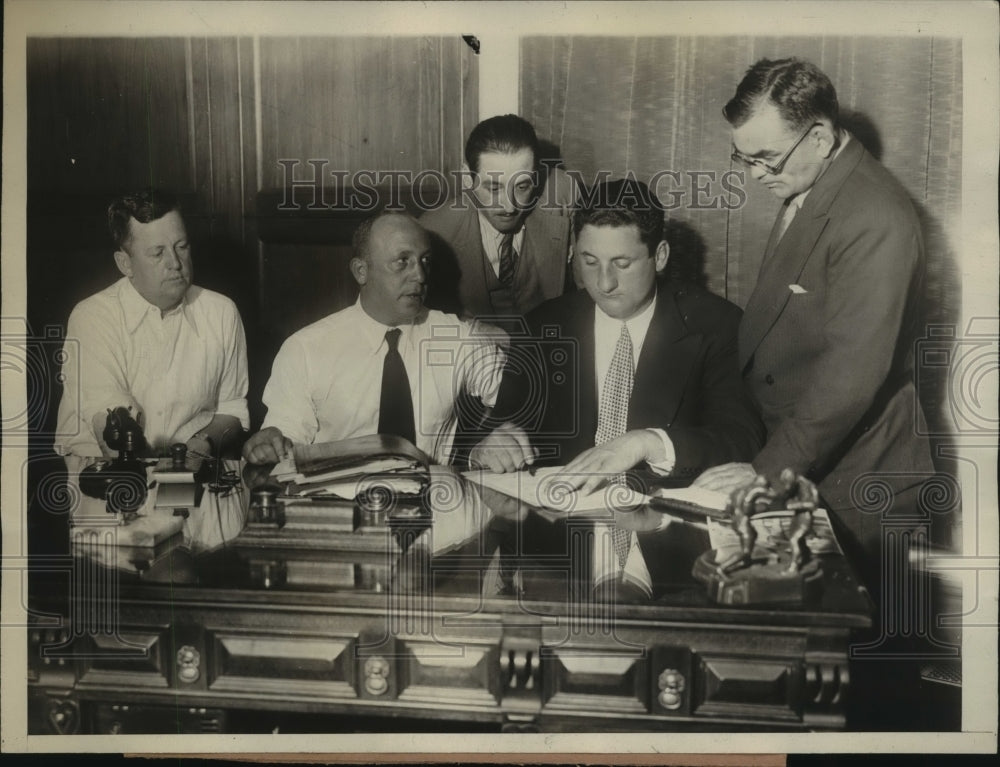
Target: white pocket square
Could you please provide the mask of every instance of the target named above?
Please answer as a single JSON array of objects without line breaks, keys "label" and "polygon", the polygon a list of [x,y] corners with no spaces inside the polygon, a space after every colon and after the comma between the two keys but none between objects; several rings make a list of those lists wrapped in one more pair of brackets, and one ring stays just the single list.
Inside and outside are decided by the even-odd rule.
[{"label": "white pocket square", "polygon": [[797,284],[790,284],[789,288],[793,294],[804,294],[809,292],[808,290]]}]

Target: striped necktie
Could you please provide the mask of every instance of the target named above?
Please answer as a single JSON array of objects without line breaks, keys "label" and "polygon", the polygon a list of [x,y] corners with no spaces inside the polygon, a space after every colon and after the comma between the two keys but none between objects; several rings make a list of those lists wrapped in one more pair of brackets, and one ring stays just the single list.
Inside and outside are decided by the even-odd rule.
[{"label": "striped necktie", "polygon": [[795,217],[799,209],[797,202],[793,200],[786,207],[783,213],[777,237],[775,241],[776,246],[786,232],[792,221]]},{"label": "striped necktie", "polygon": [[499,250],[499,266],[498,279],[505,286],[509,287],[512,283],[518,255],[517,251],[513,245],[515,233],[511,232],[503,233],[500,243]]}]

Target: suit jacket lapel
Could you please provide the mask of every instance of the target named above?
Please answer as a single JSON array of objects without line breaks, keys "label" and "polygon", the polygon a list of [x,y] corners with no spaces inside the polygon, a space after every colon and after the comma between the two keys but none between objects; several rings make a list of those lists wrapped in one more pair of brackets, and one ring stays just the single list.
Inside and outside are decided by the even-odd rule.
[{"label": "suit jacket lapel", "polygon": [[762,265],[767,262],[768,258],[773,254],[781,224],[787,205],[787,200],[779,209],[776,217],[773,223],[765,249],[764,259]]},{"label": "suit jacket lapel", "polygon": [[580,311],[573,314],[576,324],[576,330],[570,332],[569,337],[578,339],[579,345],[578,359],[580,388],[578,393],[582,404],[578,411],[579,416],[578,431],[580,438],[592,445],[597,426],[600,393],[595,371],[595,337],[594,330],[595,304],[584,291],[586,299]]},{"label": "suit jacket lapel", "polygon": [[656,306],[637,363],[632,393],[629,403],[629,428],[639,428],[648,424],[649,412],[665,413],[668,422],[673,420],[681,403],[683,392],[701,344],[701,334],[691,332],[684,322],[673,293],[661,286],[657,293]]},{"label": "suit jacket lapel", "polygon": [[[790,285],[796,283],[811,255],[815,244],[826,225],[828,219],[825,211],[811,215],[803,205],[803,210],[798,213],[783,237],[762,265],[757,284],[745,309],[739,335],[740,366],[744,367],[749,359],[780,315],[788,301],[791,294]],[[807,197],[806,206],[811,201]]]},{"label": "suit jacket lapel", "polygon": [[516,272],[522,274],[522,263],[533,270],[547,294],[556,294],[561,283],[564,267],[564,260],[541,260],[538,255],[549,253],[557,249],[560,238],[560,231],[557,217],[534,210],[527,218],[524,225],[524,235]]},{"label": "suit jacket lapel", "polygon": [[475,292],[479,294],[478,304],[490,304],[490,296],[489,283],[487,271],[490,267],[483,248],[479,214],[475,204],[470,204],[469,213],[464,218],[462,232],[460,239],[463,253],[468,253],[475,262],[463,264],[463,270],[468,269],[470,284],[475,286]]},{"label": "suit jacket lapel", "polygon": [[773,242],[777,234],[785,206],[779,211],[755,288],[746,306],[739,332],[740,367],[744,368],[785,307],[791,295],[790,285],[797,283],[812,253],[816,243],[828,222],[828,209],[847,178],[861,160],[864,150],[857,139],[853,139],[816,183],[782,238],[774,247]]}]

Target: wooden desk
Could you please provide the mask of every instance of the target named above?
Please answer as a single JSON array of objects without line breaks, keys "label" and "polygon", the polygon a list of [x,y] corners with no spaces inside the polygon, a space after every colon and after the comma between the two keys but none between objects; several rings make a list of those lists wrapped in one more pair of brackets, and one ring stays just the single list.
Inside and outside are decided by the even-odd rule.
[{"label": "wooden desk", "polygon": [[678,522],[657,533],[660,552],[672,552],[650,599],[595,599],[579,564],[591,522],[544,518],[544,536],[535,511],[500,517],[483,504],[457,509],[436,515],[432,532],[402,531],[409,549],[401,558],[394,545],[360,555],[323,545],[321,534],[284,546],[279,538],[250,534],[220,550],[197,555],[178,547],[154,557],[136,573],[106,567],[85,550],[73,555],[71,573],[32,577],[33,610],[62,615],[61,627],[30,627],[30,732],[150,732],[271,731],[278,721],[314,731],[340,732],[353,730],[654,731],[826,730],[844,727],[844,703],[849,691],[847,651],[851,631],[870,625],[871,606],[840,554],[822,556],[823,584],[809,603],[795,608],[725,607],[709,603],[703,586],[690,577],[690,562],[710,544],[703,530]]}]

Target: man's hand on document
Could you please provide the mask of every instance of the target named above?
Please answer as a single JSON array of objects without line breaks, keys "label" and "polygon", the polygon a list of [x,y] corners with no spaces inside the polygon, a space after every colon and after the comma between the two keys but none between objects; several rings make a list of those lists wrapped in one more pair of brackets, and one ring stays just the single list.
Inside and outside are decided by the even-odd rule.
[{"label": "man's hand on document", "polygon": [[537,455],[525,431],[509,422],[499,426],[471,450],[469,460],[471,468],[487,468],[496,473],[502,473],[519,471],[532,465]]}]

